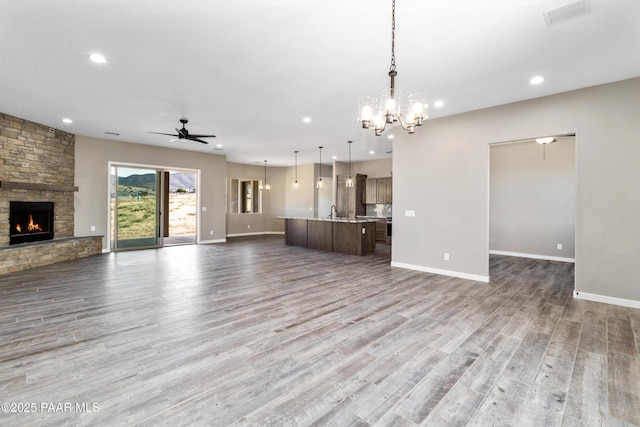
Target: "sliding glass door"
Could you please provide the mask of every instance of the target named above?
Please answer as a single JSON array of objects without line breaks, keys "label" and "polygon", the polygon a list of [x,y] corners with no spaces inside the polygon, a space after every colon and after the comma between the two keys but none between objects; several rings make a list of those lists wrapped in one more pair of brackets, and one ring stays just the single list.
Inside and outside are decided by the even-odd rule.
[{"label": "sliding glass door", "polygon": [[128,166],[112,166],[111,177],[111,249],[116,250],[151,248],[162,246],[161,228],[161,170]]}]

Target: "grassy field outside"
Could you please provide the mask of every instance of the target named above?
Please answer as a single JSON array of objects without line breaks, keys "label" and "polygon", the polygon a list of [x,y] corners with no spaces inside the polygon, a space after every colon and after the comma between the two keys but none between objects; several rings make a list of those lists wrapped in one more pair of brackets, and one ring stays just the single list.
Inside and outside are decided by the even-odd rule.
[{"label": "grassy field outside", "polygon": [[[148,195],[132,196],[128,194],[118,197],[118,238],[123,240],[147,237],[155,236],[156,195]],[[169,193],[169,218],[170,222],[169,231],[170,236],[190,235],[196,233],[196,193]]]}]

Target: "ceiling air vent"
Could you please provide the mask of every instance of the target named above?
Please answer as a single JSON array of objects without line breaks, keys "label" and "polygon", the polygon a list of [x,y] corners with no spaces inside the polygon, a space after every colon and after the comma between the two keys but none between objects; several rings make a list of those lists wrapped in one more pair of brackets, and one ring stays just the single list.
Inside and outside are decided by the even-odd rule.
[{"label": "ceiling air vent", "polygon": [[544,12],[543,15],[547,27],[549,27],[589,14],[591,10],[590,0],[582,0],[573,2],[557,8]]}]

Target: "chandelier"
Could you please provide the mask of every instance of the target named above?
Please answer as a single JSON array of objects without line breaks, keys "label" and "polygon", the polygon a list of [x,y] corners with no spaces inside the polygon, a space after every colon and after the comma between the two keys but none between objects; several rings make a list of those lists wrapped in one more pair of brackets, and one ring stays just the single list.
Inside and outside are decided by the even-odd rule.
[{"label": "chandelier", "polygon": [[364,129],[373,129],[376,136],[381,136],[387,125],[393,125],[398,123],[410,134],[415,133],[415,128],[422,125],[424,120],[428,117],[426,98],[424,94],[418,93],[409,95],[406,100],[402,99],[399,92],[395,90],[395,78],[397,74],[395,60],[395,0],[392,0],[392,28],[391,51],[391,62],[390,69],[388,74],[390,78],[390,90],[383,92],[383,96],[378,100],[372,97],[365,98],[360,104],[360,115],[359,119]]}]

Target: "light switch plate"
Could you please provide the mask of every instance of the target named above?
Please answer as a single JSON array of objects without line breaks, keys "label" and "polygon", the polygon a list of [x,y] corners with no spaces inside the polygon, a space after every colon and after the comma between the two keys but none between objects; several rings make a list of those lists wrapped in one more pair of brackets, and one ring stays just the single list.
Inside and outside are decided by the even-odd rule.
[{"label": "light switch plate", "polygon": [[415,217],[416,215],[416,214],[415,210],[405,210],[405,217]]}]

